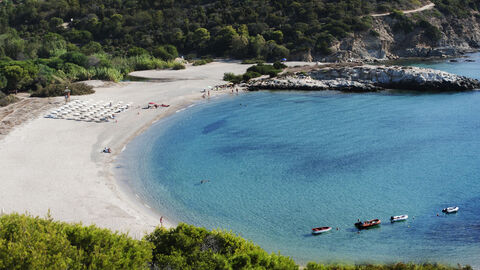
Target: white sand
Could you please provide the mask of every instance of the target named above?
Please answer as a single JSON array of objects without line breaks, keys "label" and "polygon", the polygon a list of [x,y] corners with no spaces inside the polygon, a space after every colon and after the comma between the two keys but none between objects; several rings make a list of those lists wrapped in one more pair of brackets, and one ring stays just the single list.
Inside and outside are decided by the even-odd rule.
[{"label": "white sand", "polygon": [[[146,207],[125,189],[120,189],[110,170],[112,162],[130,140],[150,126],[154,121],[173,113],[197,100],[202,99],[200,91],[208,86],[213,86],[226,83],[222,81],[224,72],[244,73],[248,66],[232,63],[212,63],[205,66],[193,67],[178,71],[148,71],[136,72],[132,75],[153,78],[165,78],[172,81],[160,82],[136,82],[122,83],[112,86],[106,85],[96,89],[96,93],[92,95],[72,98],[84,100],[133,102],[133,108],[118,115],[118,122],[94,123],[54,119],[38,118],[14,129],[0,143],[0,207],[6,213],[16,212],[23,213],[27,212],[32,215],[45,216],[49,210],[54,219],[70,222],[80,222],[129,233],[139,239],[159,225],[159,215]],[[146,110],[137,107],[144,107],[149,101],[170,104],[169,108]],[[106,146],[113,148],[113,154],[99,153]],[[164,217],[164,224],[169,227],[168,217]]]}]

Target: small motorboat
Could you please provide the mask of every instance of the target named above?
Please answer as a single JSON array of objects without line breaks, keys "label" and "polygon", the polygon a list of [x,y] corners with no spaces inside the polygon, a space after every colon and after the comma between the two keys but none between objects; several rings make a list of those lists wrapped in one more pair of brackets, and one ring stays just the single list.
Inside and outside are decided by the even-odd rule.
[{"label": "small motorboat", "polygon": [[453,207],[449,207],[442,209],[442,212],[449,214],[450,213],[456,213],[459,209],[459,207],[457,206]]},{"label": "small motorboat", "polygon": [[381,220],[379,219],[375,219],[371,220],[360,222],[355,223],[355,226],[359,229],[366,229],[370,228],[375,227],[381,224]]},{"label": "small motorboat", "polygon": [[392,224],[393,222],[404,221],[408,219],[408,215],[401,215],[397,216],[391,216],[390,221],[391,219]]},{"label": "small motorboat", "polygon": [[331,227],[316,227],[318,228],[313,228],[312,230],[312,234],[321,234],[329,231],[333,228]]}]

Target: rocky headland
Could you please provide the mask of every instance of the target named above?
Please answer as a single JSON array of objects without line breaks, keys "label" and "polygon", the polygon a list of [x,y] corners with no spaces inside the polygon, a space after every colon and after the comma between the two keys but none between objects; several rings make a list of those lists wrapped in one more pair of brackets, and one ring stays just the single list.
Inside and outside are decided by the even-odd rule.
[{"label": "rocky headland", "polygon": [[248,89],[252,91],[264,89],[275,90],[335,90],[351,92],[370,92],[390,89],[397,90],[431,91],[433,92],[456,91],[465,91],[469,90],[480,89],[480,81],[466,77],[435,70],[415,67],[395,66],[383,66],[361,65],[359,66],[347,66],[321,67],[306,71],[302,71],[294,73],[286,73],[278,77],[255,80],[248,83]]},{"label": "rocky headland", "polygon": [[469,53],[478,51],[480,47],[480,14],[477,10],[460,15],[450,14],[437,5],[430,8],[410,13],[397,13],[393,12],[389,15],[381,16],[372,16],[370,29],[363,31],[359,31],[332,42],[327,54],[308,51],[294,55],[293,59],[305,61],[338,62],[371,61],[383,61],[407,58],[440,58],[457,57]]}]

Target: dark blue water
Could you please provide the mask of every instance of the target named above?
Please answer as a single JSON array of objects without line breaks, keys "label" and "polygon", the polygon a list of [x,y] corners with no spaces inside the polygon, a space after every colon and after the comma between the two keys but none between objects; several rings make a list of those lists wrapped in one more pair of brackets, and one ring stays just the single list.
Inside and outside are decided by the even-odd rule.
[{"label": "dark blue water", "polygon": [[[129,144],[120,161],[121,170],[133,190],[172,221],[185,222],[204,227],[231,230],[253,241],[269,251],[279,251],[301,263],[313,260],[327,262],[354,262],[429,261],[480,265],[480,92],[435,94],[395,93],[346,94],[326,92],[260,92],[219,99],[197,105],[160,122]],[[479,63],[449,63],[444,61],[427,66],[479,78]],[[381,218],[383,222],[380,228],[359,232],[353,226],[357,219]],[[340,230],[316,237],[310,235],[310,228],[318,226],[331,226]],[[388,217],[407,213],[411,217],[407,222],[390,224]],[[459,213],[447,216],[441,213],[441,209],[453,205],[461,207]],[[210,181],[200,185],[201,179]]]}]

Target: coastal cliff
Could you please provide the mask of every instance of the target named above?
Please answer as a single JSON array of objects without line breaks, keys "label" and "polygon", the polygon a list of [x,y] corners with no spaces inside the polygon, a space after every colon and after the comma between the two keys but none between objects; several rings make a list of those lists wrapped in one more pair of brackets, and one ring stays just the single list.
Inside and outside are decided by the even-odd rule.
[{"label": "coastal cliff", "polygon": [[330,48],[331,55],[314,54],[302,56],[304,60],[329,61],[378,61],[396,59],[408,57],[445,57],[458,56],[470,52],[477,51],[480,47],[480,15],[477,11],[461,16],[446,15],[434,8],[411,14],[393,13],[387,16],[372,17],[371,29],[361,32],[356,32],[334,42]]},{"label": "coastal cliff", "polygon": [[361,66],[346,66],[318,68],[307,72],[302,72],[291,75],[286,74],[277,78],[271,78],[252,81],[248,84],[248,90],[255,90],[266,89],[277,90],[333,90],[359,92],[368,92],[389,89],[425,91],[464,91],[476,89],[480,89],[480,81],[473,79],[437,70],[414,67],[359,65]]}]

